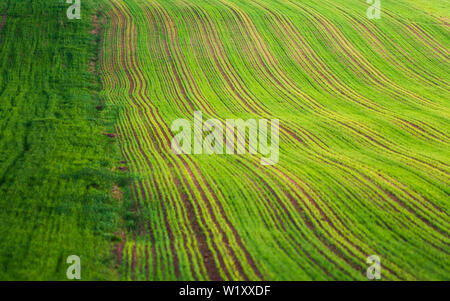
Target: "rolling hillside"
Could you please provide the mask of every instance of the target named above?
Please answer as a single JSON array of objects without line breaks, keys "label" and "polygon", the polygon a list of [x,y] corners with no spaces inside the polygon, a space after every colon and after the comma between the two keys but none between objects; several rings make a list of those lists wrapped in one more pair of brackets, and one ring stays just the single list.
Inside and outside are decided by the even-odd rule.
[{"label": "rolling hillside", "polygon": [[[381,20],[368,20],[364,1],[320,1],[182,1],[175,1],[111,1],[106,10],[108,21],[102,55],[103,88],[106,101],[123,107],[117,128],[123,154],[131,170],[143,177],[133,188],[137,214],[143,218],[139,230],[127,233],[121,252],[121,262],[125,279],[271,279],[278,280],[313,279],[364,279],[367,255],[378,254],[382,259],[385,279],[448,279],[448,204],[448,148],[449,36],[442,9],[431,15],[421,7],[410,7],[406,1],[385,1]],[[175,155],[170,150],[170,125],[177,117],[192,120],[193,111],[202,111],[206,118],[276,118],[280,119],[280,163],[272,167],[260,167],[257,156]]]},{"label": "rolling hillside", "polygon": [[[74,253],[82,256],[83,280],[100,279],[144,280],[366,280],[367,256],[378,255],[382,261],[382,280],[450,280],[449,164],[450,62],[449,1],[382,0],[381,19],[370,19],[365,15],[369,5],[364,0],[107,0],[82,1],[82,20],[65,19],[66,4],[37,4],[29,0],[0,3],[0,145],[0,279],[65,279],[66,257]],[[205,119],[279,119],[280,151],[278,164],[266,166],[260,164],[261,155],[176,155],[171,149],[173,121],[182,118],[192,121],[195,111],[200,111]]]}]

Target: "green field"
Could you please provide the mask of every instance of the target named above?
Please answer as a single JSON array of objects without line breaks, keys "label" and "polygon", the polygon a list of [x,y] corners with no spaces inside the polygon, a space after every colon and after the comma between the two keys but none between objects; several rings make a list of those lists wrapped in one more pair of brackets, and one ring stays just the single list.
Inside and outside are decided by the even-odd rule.
[{"label": "green field", "polygon": [[[84,280],[366,280],[367,256],[379,255],[382,267],[382,280],[450,280],[450,147],[449,118],[450,110],[450,2],[446,0],[382,0],[381,19],[370,19],[365,15],[369,5],[363,0],[102,0],[82,1],[82,19],[67,20],[65,1],[8,0],[0,2],[0,280],[66,280],[67,255],[80,255]],[[202,111],[204,119],[280,119],[280,161],[272,166],[260,165],[260,155],[177,155],[171,150],[172,122],[181,118],[192,120],[194,111]]]}]

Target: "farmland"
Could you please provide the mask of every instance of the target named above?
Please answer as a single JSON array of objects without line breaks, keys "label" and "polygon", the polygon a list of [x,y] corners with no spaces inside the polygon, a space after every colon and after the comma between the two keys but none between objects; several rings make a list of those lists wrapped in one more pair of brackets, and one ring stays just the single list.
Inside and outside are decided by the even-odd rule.
[{"label": "farmland", "polygon": [[111,251],[111,239],[120,222],[121,208],[111,194],[111,186],[127,186],[127,179],[122,173],[112,171],[120,160],[120,152],[110,138],[101,133],[111,130],[114,114],[101,118],[95,106],[99,105],[100,80],[89,68],[98,49],[95,35],[91,34],[92,28],[91,19],[78,22],[69,21],[65,18],[66,6],[57,2],[53,5],[29,0],[25,1],[1,1],[0,8],[3,18],[0,34],[0,246],[0,280],[58,280],[65,279],[67,265],[66,258],[74,253],[80,256],[86,266],[83,272],[85,279],[114,279],[116,273],[111,269],[114,257]]},{"label": "farmland", "polygon": [[[450,42],[448,1],[382,0],[382,18],[370,20],[366,15],[367,1],[231,0],[109,0],[82,1],[82,20],[65,20],[66,4],[36,4],[28,0],[0,3],[0,61],[0,279],[64,280],[67,255],[81,254],[84,280],[366,280],[367,256],[378,255],[382,262],[382,280],[450,280],[449,160]],[[276,165],[264,166],[257,155],[176,155],[171,148],[171,123],[181,118],[191,121],[195,111],[201,111],[205,119],[262,119],[279,119],[279,159]]]}]

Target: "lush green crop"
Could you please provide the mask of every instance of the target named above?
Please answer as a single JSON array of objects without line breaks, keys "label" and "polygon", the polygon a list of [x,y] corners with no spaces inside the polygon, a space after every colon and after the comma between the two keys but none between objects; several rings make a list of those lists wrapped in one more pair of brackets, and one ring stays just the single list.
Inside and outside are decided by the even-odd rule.
[{"label": "lush green crop", "polygon": [[[449,141],[449,46],[448,11],[440,0],[382,0],[382,19],[368,20],[366,0],[97,0],[82,4],[85,17],[96,11],[102,19],[65,20],[63,8],[23,1],[9,1],[0,8],[9,15],[0,35],[0,129],[0,238],[0,279],[45,279],[64,278],[65,255],[82,253],[86,279],[119,277],[125,280],[335,280],[366,279],[367,256],[378,255],[381,259],[383,280],[414,280],[449,279]],[[190,121],[195,111],[201,111],[206,119],[280,119],[280,159],[275,166],[261,166],[259,155],[175,155],[171,149],[171,122],[182,117]],[[138,175],[123,203],[111,197],[112,185],[120,183],[121,173],[111,172],[124,159],[130,172]],[[101,52],[97,66],[99,79],[88,70],[99,39]],[[98,40],[89,32],[98,20],[104,21],[104,32]],[[101,134],[115,130],[123,159],[119,159],[112,139]],[[33,12],[26,21],[19,17],[32,8]],[[101,99],[105,103],[100,114],[95,108]]]},{"label": "lush green crop", "polygon": [[98,51],[98,37],[90,33],[94,27],[90,14],[94,12],[92,7],[85,6],[86,19],[69,21],[66,16],[66,5],[58,1],[1,1],[0,12],[5,18],[0,31],[0,280],[66,280],[66,257],[74,254],[81,257],[82,279],[111,279],[116,275],[112,271],[114,260],[111,250],[111,240],[120,222],[121,202],[111,196],[113,185],[127,185],[123,174],[112,171],[120,160],[119,152],[112,139],[103,135],[113,123],[108,115],[102,117],[98,111],[100,84],[98,76],[90,70]]},{"label": "lush green crop", "polygon": [[[301,279],[365,279],[366,257],[377,253],[382,259],[384,279],[444,279],[449,277],[448,258],[448,141],[448,31],[443,20],[445,11],[436,4],[434,14],[428,14],[424,3],[410,4],[406,1],[383,1],[384,13],[380,20],[367,20],[365,1],[249,1],[245,0],[143,1],[110,1],[106,13],[109,19],[102,57],[103,92],[107,101],[123,108],[117,126],[122,150],[132,170],[143,177],[134,187],[137,214],[144,218],[139,230],[128,232],[123,251],[123,272],[126,279],[258,279],[290,280]],[[257,156],[175,155],[170,151],[170,124],[177,118],[191,119],[196,109],[211,118],[279,118],[281,123],[280,163],[272,167],[260,167]]]}]

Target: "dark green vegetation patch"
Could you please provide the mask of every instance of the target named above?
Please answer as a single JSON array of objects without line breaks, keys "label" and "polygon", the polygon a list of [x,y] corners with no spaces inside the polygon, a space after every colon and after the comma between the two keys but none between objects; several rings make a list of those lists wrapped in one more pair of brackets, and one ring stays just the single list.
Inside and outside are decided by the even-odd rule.
[{"label": "dark green vegetation patch", "polygon": [[100,24],[91,17],[94,8],[84,4],[82,20],[69,21],[66,16],[67,5],[61,1],[1,1],[0,6],[0,56],[0,271],[0,280],[66,280],[66,258],[70,255],[77,255],[81,257],[83,279],[110,279],[113,260],[111,249],[111,239],[117,239],[113,233],[118,229],[120,200],[113,197],[113,185],[126,186],[123,172],[112,172],[120,160],[114,139],[104,135],[112,125],[113,119],[100,110],[98,93],[100,86],[95,67],[99,40],[98,31]]}]

